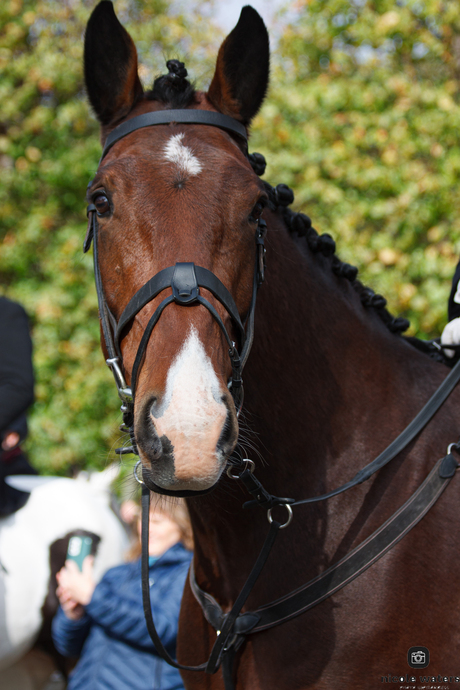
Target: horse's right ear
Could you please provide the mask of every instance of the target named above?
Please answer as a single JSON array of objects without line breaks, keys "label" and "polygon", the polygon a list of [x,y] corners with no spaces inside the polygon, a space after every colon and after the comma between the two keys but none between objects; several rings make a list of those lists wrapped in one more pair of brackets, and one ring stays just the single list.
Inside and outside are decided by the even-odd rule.
[{"label": "horse's right ear", "polygon": [[128,114],[143,93],[137,70],[137,52],[132,39],[117,19],[111,1],[103,0],[95,8],[88,22],[85,35],[84,54],[84,64],[85,80],[88,97],[97,117],[102,125],[114,123]]}]

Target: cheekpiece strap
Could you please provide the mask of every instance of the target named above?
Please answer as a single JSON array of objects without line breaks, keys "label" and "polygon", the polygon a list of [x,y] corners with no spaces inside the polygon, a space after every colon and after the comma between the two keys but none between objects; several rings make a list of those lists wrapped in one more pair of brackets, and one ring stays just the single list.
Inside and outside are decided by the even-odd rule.
[{"label": "cheekpiece strap", "polygon": [[87,207],[87,215],[88,221],[87,230],[83,245],[83,252],[86,253],[89,251],[94,234],[94,226],[96,222],[96,217],[95,219],[96,212],[96,208],[94,204],[89,204]]}]

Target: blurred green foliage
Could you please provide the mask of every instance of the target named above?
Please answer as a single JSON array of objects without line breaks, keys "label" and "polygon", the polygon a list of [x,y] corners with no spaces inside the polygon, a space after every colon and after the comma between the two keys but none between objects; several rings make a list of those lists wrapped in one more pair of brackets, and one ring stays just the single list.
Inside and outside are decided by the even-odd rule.
[{"label": "blurred green foliage", "polygon": [[[85,199],[86,186],[96,170],[100,153],[99,128],[87,104],[83,87],[82,62],[84,26],[95,3],[79,0],[7,0],[0,4],[0,280],[2,292],[24,304],[32,320],[36,377],[36,402],[31,413],[28,451],[35,466],[44,473],[69,473],[73,466],[102,467],[115,456],[111,452],[119,443],[118,425],[122,421],[112,376],[106,367],[100,350],[98,316],[91,255],[82,255],[82,243],[86,232]],[[170,14],[168,0],[118,0],[116,7],[119,18],[129,29],[136,43],[142,63],[140,73],[145,85],[150,87],[155,76],[165,72],[165,58],[186,57],[191,74],[207,79],[212,73],[212,59],[217,51],[216,33],[206,20],[206,3],[200,3],[200,14],[191,2],[186,15]]]},{"label": "blurred green foliage", "polygon": [[459,95],[460,56],[460,3],[449,0],[298,0],[296,19],[281,35],[269,99],[255,123],[252,147],[268,155],[267,179],[292,185],[296,193],[295,207],[309,214],[317,231],[330,233],[336,240],[340,257],[360,268],[360,279],[387,297],[392,312],[410,319],[412,326],[408,333],[429,337],[439,335],[446,320],[447,299],[460,248],[460,184],[460,118]]},{"label": "blurred green foliage", "polygon": [[[360,278],[388,298],[391,311],[411,318],[413,334],[438,335],[445,321],[450,282],[460,250],[460,221],[455,213],[460,201],[457,179],[460,168],[459,124],[460,4],[450,0],[375,0],[297,0],[288,13],[272,64],[272,84],[267,101],[254,124],[251,149],[264,153],[268,162],[266,177],[273,185],[284,181],[296,190],[295,207],[309,213],[318,231],[333,234],[341,258],[360,267]],[[85,100],[81,68],[84,25],[95,2],[87,0],[6,0],[0,4],[0,280],[3,292],[24,304],[33,322],[38,399],[32,411],[29,452],[35,465],[45,473],[68,473],[73,466],[103,467],[118,444],[119,411],[113,381],[100,352],[98,318],[91,257],[80,251],[85,233],[85,185],[96,170],[100,150],[98,128]],[[165,0],[116,0],[116,12],[134,38],[140,54],[142,80],[147,87],[164,69],[165,58],[184,59],[190,74],[204,88],[210,80],[221,35],[209,19],[213,5],[198,0],[182,15]]]}]

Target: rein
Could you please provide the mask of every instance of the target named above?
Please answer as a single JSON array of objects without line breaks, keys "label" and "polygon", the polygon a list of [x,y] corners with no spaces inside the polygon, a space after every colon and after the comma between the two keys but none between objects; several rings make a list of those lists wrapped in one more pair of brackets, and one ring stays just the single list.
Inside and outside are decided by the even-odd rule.
[{"label": "rein", "polygon": [[[396,456],[416,437],[445,401],[460,379],[459,361],[431,398],[401,434],[374,460],[357,473],[349,482],[324,495],[298,500],[272,496],[254,475],[254,464],[251,460],[230,458],[227,473],[232,479],[241,481],[253,498],[244,507],[259,505],[266,510],[270,526],[266,539],[247,580],[230,611],[224,614],[219,604],[197,585],[192,564],[190,572],[190,585],[206,619],[218,634],[208,661],[196,666],[181,665],[168,654],[159,637],[154,624],[150,600],[148,550],[150,491],[173,496],[194,496],[211,491],[168,491],[156,485],[144,466],[141,479],[137,473],[141,460],[135,466],[135,478],[142,486],[142,587],[144,612],[149,633],[158,654],[170,665],[182,670],[215,673],[221,665],[226,690],[233,690],[233,661],[246,636],[272,627],[291,619],[316,605],[357,577],[386,553],[418,523],[436,502],[454,475],[459,465],[452,453],[453,449],[460,451],[460,444],[451,444],[445,457],[438,461],[426,479],[401,508],[367,539],[329,569],[300,588],[251,612],[240,613],[266,562],[279,531],[287,527],[293,518],[292,506],[326,500],[364,482]],[[183,306],[200,305],[206,308],[217,322],[228,344],[232,370],[229,386],[239,414],[243,401],[243,388],[241,374],[253,343],[255,306],[258,289],[264,280],[266,222],[260,219],[255,236],[256,256],[251,304],[244,324],[230,292],[213,273],[192,263],[178,263],[157,273],[134,294],[117,322],[111,313],[105,299],[99,265],[97,212],[94,204],[88,204],[87,213],[89,218],[88,229],[83,248],[86,253],[93,241],[95,279],[103,336],[109,357],[106,361],[114,376],[119,396],[122,401],[123,425],[120,429],[130,433],[132,446],[116,450],[120,454],[138,452],[134,436],[134,400],[137,379],[152,331],[166,307],[173,303]],[[264,167],[261,154],[247,154],[247,132],[241,123],[218,113],[196,110],[164,110],[135,117],[116,128],[108,137],[102,154],[101,161],[116,142],[140,128],[175,123],[211,125],[243,140],[244,152],[255,171],[260,174]],[[120,347],[123,332],[139,311],[163,291],[171,290],[151,316],[140,342],[131,374],[131,388],[126,384]],[[239,336],[240,353],[228,333],[214,306],[200,294],[200,288],[205,288],[217,299],[230,316]],[[288,516],[283,525],[272,517],[272,508],[277,505],[285,506]],[[281,198],[284,185],[279,185],[272,195],[280,206],[288,205]]]}]

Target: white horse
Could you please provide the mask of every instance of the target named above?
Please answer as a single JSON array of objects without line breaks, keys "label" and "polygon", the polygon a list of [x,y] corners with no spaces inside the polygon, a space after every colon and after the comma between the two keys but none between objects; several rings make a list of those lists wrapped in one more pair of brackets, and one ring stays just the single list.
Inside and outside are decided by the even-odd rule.
[{"label": "white horse", "polygon": [[24,477],[24,482],[34,487],[26,505],[16,513],[0,521],[0,688],[6,688],[6,678],[9,686],[17,690],[27,687],[22,680],[13,681],[15,664],[24,676],[24,669],[18,661],[32,648],[43,623],[42,607],[48,594],[51,576],[50,555],[50,545],[75,530],[84,530],[95,533],[101,538],[94,564],[96,581],[100,578],[107,569],[121,562],[128,543],[127,535],[121,522],[110,507],[111,496],[109,487],[117,472],[116,468],[109,467],[105,472],[88,475],[84,472],[78,479],[34,477]]}]

